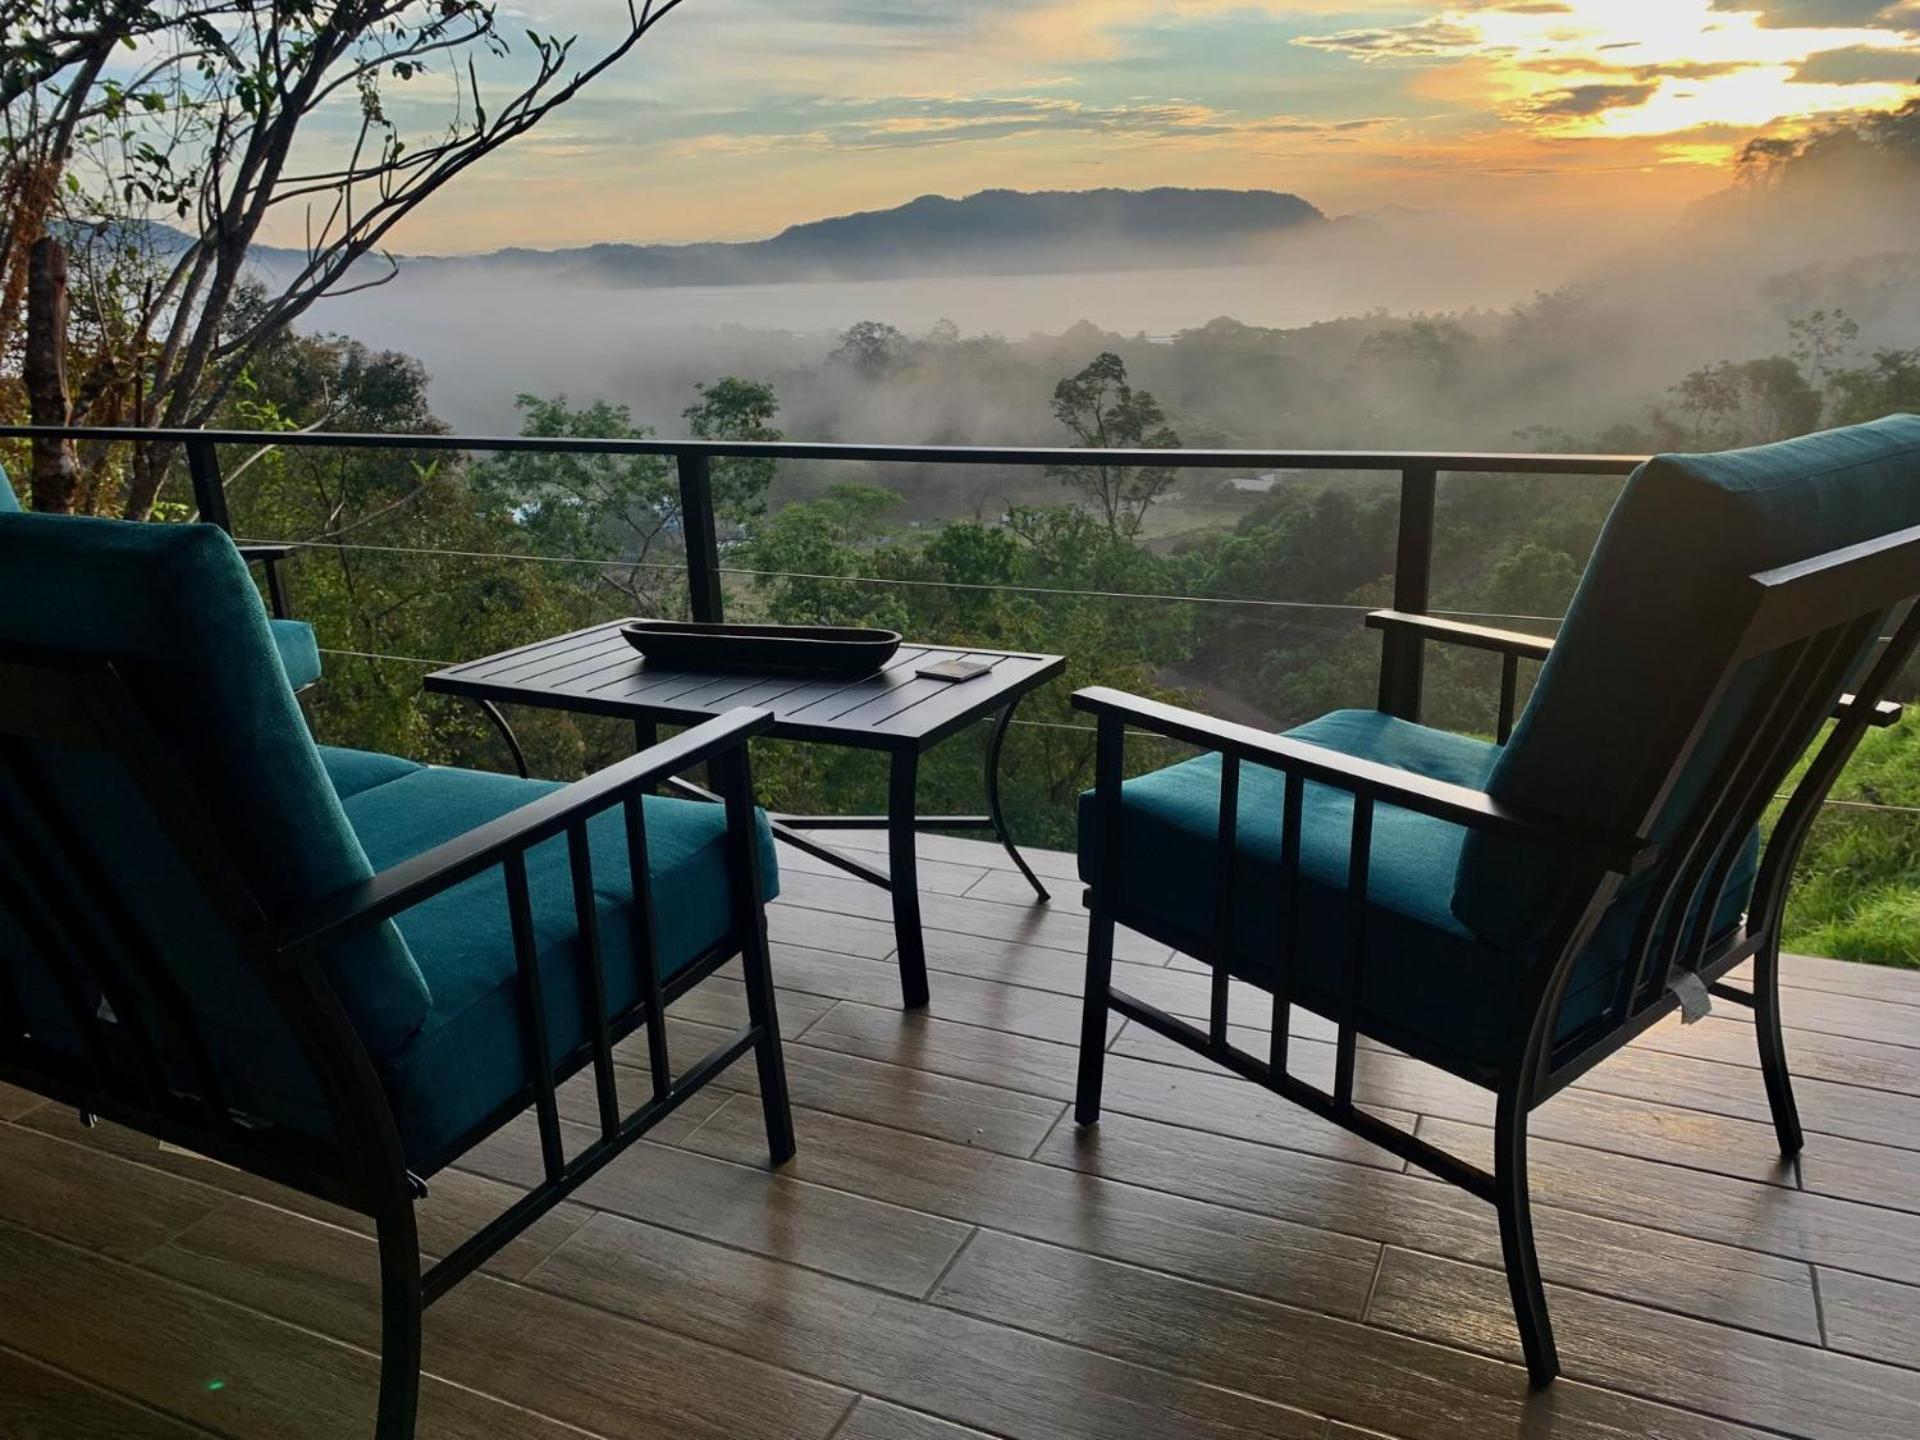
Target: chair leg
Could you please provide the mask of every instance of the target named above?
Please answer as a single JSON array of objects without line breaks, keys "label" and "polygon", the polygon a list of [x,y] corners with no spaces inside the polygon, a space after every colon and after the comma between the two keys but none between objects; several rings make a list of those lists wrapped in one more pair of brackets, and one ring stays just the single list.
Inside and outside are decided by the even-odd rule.
[{"label": "chair leg", "polygon": [[1098,905],[1092,913],[1088,945],[1088,958],[1075,1108],[1076,1124],[1091,1125],[1099,1120],[1109,1008],[1108,993],[1110,984],[1115,932],[1114,920]]},{"label": "chair leg", "polygon": [[742,965],[750,1022],[762,1032],[754,1049],[770,1162],[774,1167],[786,1163],[797,1152],[767,940],[764,927],[764,913],[761,909],[742,949]]},{"label": "chair leg", "polygon": [[1755,956],[1753,986],[1755,1023],[1761,1067],[1777,1137],[1783,1156],[1797,1155],[1804,1143],[1787,1062],[1779,1006],[1779,948],[1776,940],[1763,947]]},{"label": "chair leg", "polygon": [[423,1304],[418,1240],[411,1201],[403,1198],[395,1209],[377,1221],[382,1293],[382,1330],[381,1373],[375,1440],[412,1440],[416,1425],[421,1359],[421,1328]]},{"label": "chair leg", "polygon": [[1559,1362],[1542,1282],[1532,1228],[1526,1156],[1526,1110],[1511,1091],[1500,1094],[1496,1118],[1495,1197],[1506,1275],[1529,1376],[1535,1387],[1550,1383],[1559,1374]]},{"label": "chair leg", "polygon": [[780,1040],[776,1032],[769,1028],[754,1048],[770,1165],[777,1167],[792,1159],[797,1148]]}]

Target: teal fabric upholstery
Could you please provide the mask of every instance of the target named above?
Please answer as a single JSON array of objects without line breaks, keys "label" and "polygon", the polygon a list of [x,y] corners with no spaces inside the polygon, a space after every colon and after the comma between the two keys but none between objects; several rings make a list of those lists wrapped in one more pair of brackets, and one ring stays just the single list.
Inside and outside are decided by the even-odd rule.
[{"label": "teal fabric upholstery", "polygon": [[[263,609],[238,552],[218,529],[7,513],[0,517],[0,649],[111,660],[174,757],[271,922],[560,788],[554,784],[417,764],[394,756],[315,746],[286,684]],[[424,903],[329,958],[335,985],[388,1090],[411,1161],[436,1169],[454,1144],[527,1100],[520,989],[501,871],[494,869]],[[160,956],[199,1018],[228,1098],[248,1113],[326,1136],[332,1126],[295,1041],[176,850],[114,760],[47,743],[32,747],[32,759],[145,934],[163,938]],[[649,797],[644,802],[661,977],[671,977],[721,944],[733,929],[723,806]],[[553,1054],[562,1057],[585,1041],[584,987],[566,842],[557,838],[526,857]],[[589,823],[609,1015],[631,1008],[642,990],[633,952],[634,908],[622,816],[617,808]],[[0,902],[0,978],[24,1009],[31,1034],[63,1053],[79,1054],[79,1033],[27,925]],[[27,831],[18,796],[0,786],[0,867],[54,847]],[[778,889],[771,831],[759,817],[764,899]],[[162,1065],[184,1066],[184,1052],[161,1035]],[[83,1003],[97,1014],[103,997],[93,992]]]},{"label": "teal fabric upholstery", "polygon": [[[1376,809],[1370,866],[1366,956],[1361,991],[1362,1027],[1389,1043],[1473,1078],[1489,1078],[1513,1062],[1520,1042],[1529,959],[1490,947],[1453,915],[1450,905],[1464,830],[1390,805]],[[1211,754],[1125,782],[1122,805],[1121,874],[1113,891],[1171,933],[1210,949],[1214,925],[1220,758]],[[1336,1017],[1351,936],[1345,903],[1353,802],[1337,789],[1309,784],[1303,800],[1300,946],[1290,980],[1297,1001]],[[1278,933],[1284,776],[1264,766],[1242,766],[1238,811],[1234,974],[1268,986],[1281,941]],[[1368,711],[1337,711],[1286,733],[1293,738],[1431,778],[1480,789],[1501,757],[1497,746]],[[1632,936],[1631,924],[1611,920],[1583,957],[1563,1013],[1563,1035],[1594,1019],[1604,1006]],[[1104,847],[1090,793],[1080,801],[1080,874],[1091,884],[1098,874]],[[1755,853],[1750,845],[1714,928],[1736,923],[1752,878]]]},{"label": "teal fabric upholstery", "polygon": [[[301,689],[321,679],[322,663],[314,630],[310,624],[294,619],[270,618],[269,624],[272,640],[292,689]],[[20,513],[22,509],[4,468],[0,466],[0,514]]]},{"label": "teal fabric upholstery", "polygon": [[[127,523],[78,517],[10,514],[0,518],[0,647],[111,660],[184,772],[270,921],[372,874],[284,679],[257,592],[229,538],[212,526]],[[144,805],[112,761],[47,744],[34,750],[35,767],[68,803],[69,812],[147,932],[174,938],[162,957],[196,1009],[215,1018],[215,1061],[233,1080],[270,1093],[310,1094],[310,1080],[260,988]],[[331,956],[332,974],[352,1021],[376,1057],[398,1050],[425,1021],[430,1003],[426,983],[396,930],[387,925]],[[42,969],[16,934],[7,961],[20,971]],[[46,1009],[38,1018],[57,1029],[65,1013]]]},{"label": "teal fabric upholstery", "polygon": [[[411,1164],[430,1163],[505,1105],[524,1102],[531,1075],[525,1063],[522,1009],[503,877],[496,868],[405,912],[397,921],[432,991],[432,1008],[418,1034],[383,1065]],[[552,783],[450,768],[401,767],[389,757],[332,750],[324,754],[329,772],[352,791],[343,795],[347,815],[377,869],[398,863],[559,788]],[[668,979],[721,941],[732,928],[723,806],[648,796],[644,805],[661,979]],[[561,1056],[588,1038],[568,852],[562,838],[530,850],[527,867],[552,1054]],[[634,910],[622,816],[616,808],[588,823],[609,1015],[637,1002],[641,983],[633,952]],[[759,821],[764,900],[777,894],[777,869],[765,816]]]},{"label": "teal fabric upholstery", "polygon": [[[1485,785],[1493,798],[1600,830],[1637,829],[1739,639],[1746,576],[1920,524],[1920,416],[1897,417],[1724,455],[1661,455],[1633,474],[1611,516],[1527,708]],[[1535,850],[1481,835],[1463,846],[1451,911],[1474,932],[1497,945],[1523,947],[1542,938],[1563,900],[1584,880]],[[1710,718],[1709,729],[1649,832],[1656,841],[1674,833],[1705,788],[1739,722],[1770,684],[1773,661],[1752,661]]]},{"label": "teal fabric upholstery", "polygon": [[417,762],[386,754],[321,745],[318,750],[323,766],[337,796],[344,802],[365,791],[425,768]]},{"label": "teal fabric upholstery", "polygon": [[322,664],[315,633],[311,623],[278,617],[269,619],[270,634],[291,689],[299,690],[321,679]]}]

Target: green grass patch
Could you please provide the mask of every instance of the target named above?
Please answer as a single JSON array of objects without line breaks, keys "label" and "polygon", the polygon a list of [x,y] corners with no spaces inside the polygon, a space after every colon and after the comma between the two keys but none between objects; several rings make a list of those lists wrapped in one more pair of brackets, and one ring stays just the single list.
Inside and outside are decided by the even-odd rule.
[{"label": "green grass patch", "polygon": [[1839,801],[1909,808],[1892,811],[1829,806],[1810,835],[1789,900],[1782,943],[1790,950],[1887,965],[1920,968],[1920,812],[1920,718],[1911,713],[1897,727],[1869,733],[1829,798]]}]

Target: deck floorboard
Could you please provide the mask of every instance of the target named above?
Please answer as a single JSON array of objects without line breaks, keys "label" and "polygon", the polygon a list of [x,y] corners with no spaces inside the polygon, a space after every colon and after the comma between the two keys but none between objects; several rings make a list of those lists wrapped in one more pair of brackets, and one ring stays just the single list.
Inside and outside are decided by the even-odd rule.
[{"label": "deck floorboard", "polygon": [[[1352,1440],[1909,1437],[1920,1434],[1920,974],[1789,957],[1783,1005],[1809,1143],[1798,1166],[1776,1156],[1747,1019],[1725,1006],[1692,1027],[1664,1023],[1534,1116],[1537,1222],[1566,1379],[1536,1394],[1518,1364],[1491,1211],[1395,1159],[1118,1021],[1111,1025],[1105,1121],[1090,1133],[1071,1124],[1084,919],[1071,855],[1034,854],[1056,897],[1042,908],[997,845],[929,835],[922,844],[931,1007],[902,1014],[885,896],[796,857],[770,915],[800,1153],[768,1174],[752,1067],[739,1065],[428,1313],[422,1436],[504,1440],[727,1436],[750,1440],[1126,1440],[1158,1436]],[[370,1434],[378,1312],[370,1228],[361,1218],[0,1086],[0,1435],[177,1440]],[[1356,1094],[1388,1118],[1475,1157],[1490,1144],[1491,1101],[1483,1092],[1372,1045],[1360,1055]],[[434,1181],[420,1212],[423,1248],[444,1255],[538,1173],[538,1138],[525,1116]],[[1135,936],[1119,948],[1116,983],[1183,1016],[1205,1015],[1206,976]],[[746,1019],[738,977],[725,970],[676,1004],[667,1037],[681,1067]],[[1295,1023],[1295,1072],[1325,1081],[1333,1065],[1329,1026],[1305,1015]],[[570,1143],[587,1143],[596,1101],[584,1076],[559,1096]],[[621,1089],[631,1102],[648,1085],[643,1037],[619,1047]],[[1236,988],[1235,1039],[1260,1047],[1264,1004]],[[833,833],[871,858],[882,837]]]}]

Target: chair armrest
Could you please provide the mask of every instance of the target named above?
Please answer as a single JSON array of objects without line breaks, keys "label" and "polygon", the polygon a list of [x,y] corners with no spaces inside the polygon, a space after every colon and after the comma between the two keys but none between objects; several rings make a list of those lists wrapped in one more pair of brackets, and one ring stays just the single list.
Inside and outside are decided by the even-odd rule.
[{"label": "chair armrest", "polygon": [[[1382,610],[1369,613],[1365,618],[1366,627],[1386,631],[1407,631],[1425,638],[1527,659],[1544,660],[1551,652],[1554,641],[1547,638],[1508,630],[1476,625],[1410,612]],[[1876,704],[1868,724],[1874,728],[1888,728],[1898,723],[1904,713],[1901,704],[1883,700]],[[1841,697],[1831,719],[1844,718],[1856,701],[1850,693]]]},{"label": "chair armrest", "polygon": [[[1384,610],[1369,613],[1365,618],[1366,626],[1386,632],[1389,640],[1397,636],[1412,636],[1416,658],[1421,640],[1431,639],[1500,654],[1503,658],[1497,717],[1497,742],[1504,746],[1512,733],[1518,696],[1518,668],[1520,659],[1543,661],[1552,652],[1553,640],[1525,633],[1443,619],[1421,613]],[[1384,688],[1382,706],[1389,709]],[[1383,650],[1383,666],[1391,655]]]},{"label": "chair armrest", "polygon": [[400,913],[625,800],[636,791],[706,761],[769,729],[774,719],[769,712],[741,706],[623,760],[322,899],[278,930],[274,948],[284,957],[311,954]]},{"label": "chair armrest", "polygon": [[1365,616],[1366,627],[1387,631],[1397,630],[1413,632],[1424,638],[1530,659],[1545,660],[1552,648],[1554,640],[1525,633],[1465,623],[1412,612],[1380,609]]},{"label": "chair armrest", "polygon": [[260,544],[241,544],[236,547],[244,561],[249,564],[261,563],[268,564],[287,559],[292,553],[293,547],[286,545]]},{"label": "chair armrest", "polygon": [[1326,748],[1107,688],[1097,687],[1079,691],[1071,698],[1074,708],[1223,753],[1372,800],[1397,806],[1472,829],[1498,833],[1550,849],[1622,875],[1633,875],[1652,863],[1658,847],[1638,837],[1598,834],[1548,818],[1532,816],[1495,801],[1482,791],[1437,780]]}]

